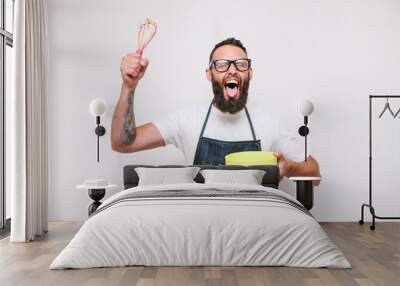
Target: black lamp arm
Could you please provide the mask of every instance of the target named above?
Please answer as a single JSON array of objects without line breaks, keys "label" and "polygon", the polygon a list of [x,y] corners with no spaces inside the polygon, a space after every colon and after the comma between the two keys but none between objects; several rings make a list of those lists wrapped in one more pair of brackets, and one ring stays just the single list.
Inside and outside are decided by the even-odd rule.
[{"label": "black lamp arm", "polygon": [[301,136],[305,137],[305,161],[307,161],[307,136],[309,133],[309,128],[307,127],[308,123],[308,116],[304,116],[304,125],[300,127],[298,131]]},{"label": "black lamp arm", "polygon": [[97,135],[97,162],[99,162],[99,137],[104,135],[106,131],[106,129],[102,126],[100,124],[100,116],[96,116],[96,124],[97,126],[95,130],[95,134]]}]

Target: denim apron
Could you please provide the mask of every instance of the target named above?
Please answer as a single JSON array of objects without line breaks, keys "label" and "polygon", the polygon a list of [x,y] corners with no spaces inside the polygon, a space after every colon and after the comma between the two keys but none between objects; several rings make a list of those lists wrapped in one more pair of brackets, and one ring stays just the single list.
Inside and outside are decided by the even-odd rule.
[{"label": "denim apron", "polygon": [[212,103],[211,103],[209,108],[204,122],[202,128],[199,138],[194,159],[193,165],[225,165],[225,156],[231,153],[245,151],[261,151],[261,145],[260,140],[256,140],[256,138],[252,123],[247,108],[245,107],[246,116],[247,116],[251,130],[253,138],[253,140],[243,141],[225,141],[204,137],[203,136],[204,131],[208,120],[211,109]]}]

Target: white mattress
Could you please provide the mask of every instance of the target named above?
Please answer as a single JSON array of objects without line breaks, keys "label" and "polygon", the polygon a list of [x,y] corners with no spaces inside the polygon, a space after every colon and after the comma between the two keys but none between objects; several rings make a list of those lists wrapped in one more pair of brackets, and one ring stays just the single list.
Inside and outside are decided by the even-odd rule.
[{"label": "white mattress", "polygon": [[290,205],[276,201],[255,198],[217,197],[192,197],[154,198],[134,200],[123,200],[114,204],[112,202],[120,198],[137,192],[175,190],[201,190],[213,188],[220,190],[262,190],[286,197],[298,203],[293,197],[279,190],[261,186],[230,184],[183,184],[135,187],[116,194],[107,199],[100,207],[99,212],[87,220],[72,240],[50,265],[50,269],[103,267],[135,265],[157,266],[275,266],[350,268],[350,263],[327,235],[315,219],[310,215]]}]

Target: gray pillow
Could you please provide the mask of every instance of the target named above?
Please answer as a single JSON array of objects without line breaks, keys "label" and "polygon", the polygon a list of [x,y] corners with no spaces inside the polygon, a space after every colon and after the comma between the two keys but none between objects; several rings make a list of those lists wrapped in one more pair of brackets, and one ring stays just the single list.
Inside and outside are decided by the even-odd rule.
[{"label": "gray pillow", "polygon": [[234,183],[241,184],[260,185],[262,184],[262,180],[266,172],[262,170],[226,170],[210,169],[205,170],[201,170],[200,173],[205,178],[205,183]]},{"label": "gray pillow", "polygon": [[134,169],[138,175],[139,179],[138,186],[154,185],[173,184],[195,183],[194,179],[201,168],[197,167],[192,167],[170,168],[164,168],[166,167],[158,168],[154,168],[138,167]]}]

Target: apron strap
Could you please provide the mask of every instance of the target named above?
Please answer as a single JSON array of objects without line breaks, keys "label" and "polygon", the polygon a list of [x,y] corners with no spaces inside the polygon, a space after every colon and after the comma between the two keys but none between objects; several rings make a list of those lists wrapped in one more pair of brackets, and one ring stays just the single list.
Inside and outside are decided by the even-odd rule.
[{"label": "apron strap", "polygon": [[245,111],[248,119],[252,134],[254,142],[255,141],[256,141],[255,131],[254,130],[250,116],[246,106],[245,107]]},{"label": "apron strap", "polygon": [[209,116],[211,109],[212,103],[211,103],[208,110],[205,120],[203,124],[201,132],[199,137],[200,139],[203,135],[206,125],[208,121]]},{"label": "apron strap", "polygon": [[[245,107],[245,110],[247,118],[248,119],[251,130],[252,136],[253,136],[253,140],[256,141],[256,138],[255,133],[251,119],[249,113],[247,109],[247,107]],[[199,138],[203,137],[203,135],[206,125],[207,124],[211,109],[212,105],[212,103],[211,103],[208,110],[205,120],[203,124]]]}]

